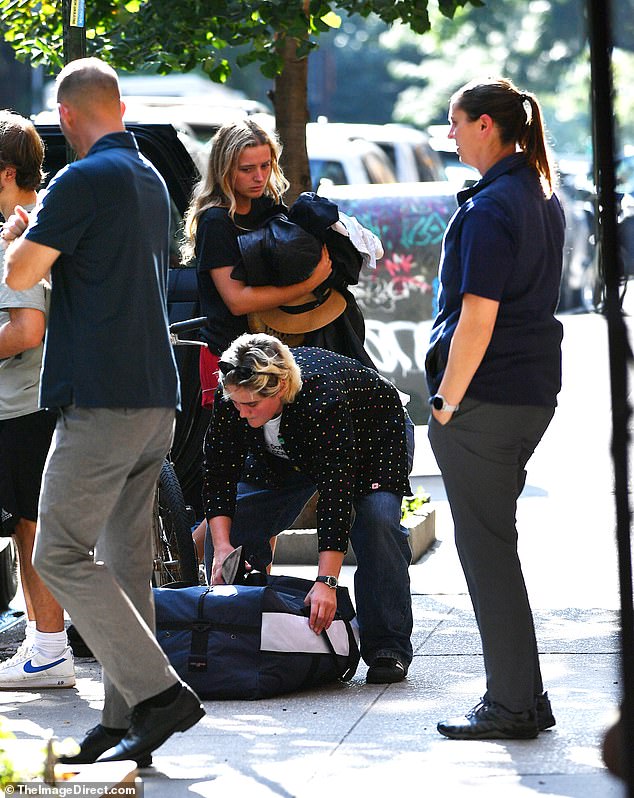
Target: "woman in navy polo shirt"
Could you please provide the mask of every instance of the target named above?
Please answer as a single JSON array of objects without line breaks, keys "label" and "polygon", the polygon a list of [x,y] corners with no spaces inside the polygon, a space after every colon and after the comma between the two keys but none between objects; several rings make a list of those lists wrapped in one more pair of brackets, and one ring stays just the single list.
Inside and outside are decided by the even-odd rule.
[{"label": "woman in navy polo shirt", "polygon": [[433,326],[426,365],[432,408],[428,435],[442,473],[454,521],[456,542],[482,638],[487,690],[481,702],[464,717],[440,722],[437,731],[453,739],[531,738],[556,723],[541,678],[533,621],[517,550],[516,503],[525,481],[525,466],[552,419],[561,382],[561,325],[555,318],[561,274],[565,223],[560,203],[553,193],[554,173],[547,150],[542,116],[537,99],[502,78],[469,82],[451,97],[449,119],[461,161],[479,170],[483,179],[458,194],[459,207],[446,229],[441,258],[439,312]]}]

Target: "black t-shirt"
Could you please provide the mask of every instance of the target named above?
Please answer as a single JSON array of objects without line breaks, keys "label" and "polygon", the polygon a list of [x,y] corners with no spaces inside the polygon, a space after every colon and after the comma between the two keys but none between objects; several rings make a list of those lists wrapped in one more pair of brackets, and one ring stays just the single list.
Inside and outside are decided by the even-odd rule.
[{"label": "black t-shirt", "polygon": [[211,352],[219,356],[237,336],[248,331],[247,315],[236,316],[229,310],[217,290],[209,270],[224,267],[234,267],[242,261],[237,240],[239,235],[259,227],[269,218],[279,212],[286,212],[286,207],[277,204],[269,197],[263,197],[253,201],[251,211],[246,215],[235,214],[235,223],[230,217],[226,208],[213,207],[204,212],[199,221],[197,230],[195,251],[197,258],[198,286],[202,312],[207,318],[207,325],[201,332],[201,336],[207,343]]}]

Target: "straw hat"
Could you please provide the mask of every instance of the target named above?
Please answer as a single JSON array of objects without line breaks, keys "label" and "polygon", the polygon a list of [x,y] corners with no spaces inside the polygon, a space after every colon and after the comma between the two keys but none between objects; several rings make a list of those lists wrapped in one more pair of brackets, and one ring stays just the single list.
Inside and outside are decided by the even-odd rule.
[{"label": "straw hat", "polygon": [[291,304],[265,311],[249,314],[249,325],[252,331],[264,331],[256,327],[263,324],[275,331],[286,334],[300,334],[309,332],[322,328],[337,318],[345,311],[347,304],[343,295],[338,291],[322,284],[313,292],[298,299]]}]

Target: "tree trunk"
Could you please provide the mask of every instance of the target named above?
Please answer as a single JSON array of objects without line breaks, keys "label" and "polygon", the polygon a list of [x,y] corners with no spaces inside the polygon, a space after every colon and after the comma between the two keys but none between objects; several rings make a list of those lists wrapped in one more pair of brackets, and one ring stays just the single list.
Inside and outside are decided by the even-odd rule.
[{"label": "tree trunk", "polygon": [[306,124],[308,120],[307,89],[307,81],[308,65],[307,58],[299,59],[296,54],[297,48],[297,40],[284,37],[279,46],[284,60],[284,70],[276,77],[273,101],[276,119],[276,125],[283,147],[281,162],[284,173],[291,185],[285,197],[286,202],[290,205],[302,191],[310,191],[312,187],[306,144]]}]

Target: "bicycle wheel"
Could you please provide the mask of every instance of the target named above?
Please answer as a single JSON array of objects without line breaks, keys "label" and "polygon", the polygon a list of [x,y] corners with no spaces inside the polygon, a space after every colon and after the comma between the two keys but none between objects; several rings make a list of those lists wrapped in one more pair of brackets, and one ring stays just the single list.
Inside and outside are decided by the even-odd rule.
[{"label": "bicycle wheel", "polygon": [[154,557],[153,585],[157,587],[174,582],[182,582],[193,585],[198,585],[198,565],[191,530],[191,521],[188,510],[184,502],[180,485],[171,463],[167,459],[162,466],[157,487],[153,517],[153,535]]}]

